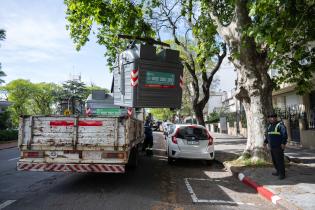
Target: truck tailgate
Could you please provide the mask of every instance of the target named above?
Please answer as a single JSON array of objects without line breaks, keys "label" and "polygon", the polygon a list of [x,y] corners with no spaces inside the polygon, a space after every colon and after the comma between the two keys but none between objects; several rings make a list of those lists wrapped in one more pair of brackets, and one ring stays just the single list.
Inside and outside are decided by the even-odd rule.
[{"label": "truck tailgate", "polygon": [[125,137],[126,133],[125,120],[120,118],[100,117],[73,117],[55,116],[51,117],[43,116],[31,116],[27,117],[21,118],[19,133],[19,144],[21,149],[26,148],[40,149],[41,148],[47,150],[51,149],[55,150],[57,146],[59,149],[80,150],[88,149],[90,147],[121,147],[128,143]]}]

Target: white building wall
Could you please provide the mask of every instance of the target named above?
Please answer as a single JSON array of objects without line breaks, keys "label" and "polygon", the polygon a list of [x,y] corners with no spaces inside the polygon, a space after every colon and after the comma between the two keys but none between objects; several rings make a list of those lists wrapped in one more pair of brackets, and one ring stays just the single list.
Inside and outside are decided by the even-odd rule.
[{"label": "white building wall", "polygon": [[210,95],[208,103],[208,114],[213,112],[215,108],[221,108],[222,106],[222,95]]}]

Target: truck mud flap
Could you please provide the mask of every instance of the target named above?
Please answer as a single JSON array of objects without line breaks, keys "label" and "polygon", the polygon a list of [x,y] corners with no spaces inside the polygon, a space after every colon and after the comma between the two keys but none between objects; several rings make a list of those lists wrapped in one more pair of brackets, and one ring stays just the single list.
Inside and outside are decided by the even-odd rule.
[{"label": "truck mud flap", "polygon": [[50,163],[37,163],[21,162],[17,162],[17,170],[20,171],[39,171],[60,172],[80,172],[84,173],[88,172],[103,173],[125,173],[125,166],[123,165],[100,164],[72,164]]}]

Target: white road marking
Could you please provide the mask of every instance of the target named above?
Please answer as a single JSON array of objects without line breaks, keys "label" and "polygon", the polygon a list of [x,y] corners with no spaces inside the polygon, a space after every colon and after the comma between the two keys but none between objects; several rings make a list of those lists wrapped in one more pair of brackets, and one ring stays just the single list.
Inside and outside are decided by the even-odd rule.
[{"label": "white road marking", "polygon": [[279,196],[275,195],[271,197],[272,201],[273,204],[277,204],[277,201],[281,199]]},{"label": "white road marking", "polygon": [[[246,205],[255,206],[255,204],[251,203],[247,203],[231,201],[219,200],[214,200],[198,199],[198,198],[188,180],[205,181],[214,181],[210,179],[198,178],[184,178],[184,179],[187,189],[189,192],[191,196],[193,203],[207,203],[216,204],[220,204],[241,205]],[[215,181],[217,181],[216,179]]]},{"label": "white road marking", "polygon": [[16,201],[17,200],[8,200],[0,204],[0,210],[10,205]]},{"label": "white road marking", "polygon": [[10,159],[7,161],[11,161],[19,159],[19,157],[14,158]]},{"label": "white road marking", "polygon": [[229,182],[226,180],[216,179],[212,179],[200,178],[187,178],[188,180],[203,181],[218,182]]},{"label": "white road marking", "polygon": [[191,186],[188,180],[188,178],[183,179],[185,180],[185,183],[188,190],[194,203],[197,203],[198,201],[198,199]]},{"label": "white road marking", "polygon": [[255,206],[255,204],[251,203],[236,202],[232,201],[218,200],[212,200],[198,199],[198,203],[206,203],[217,204],[221,204],[225,205],[223,204],[239,205],[246,205]]}]

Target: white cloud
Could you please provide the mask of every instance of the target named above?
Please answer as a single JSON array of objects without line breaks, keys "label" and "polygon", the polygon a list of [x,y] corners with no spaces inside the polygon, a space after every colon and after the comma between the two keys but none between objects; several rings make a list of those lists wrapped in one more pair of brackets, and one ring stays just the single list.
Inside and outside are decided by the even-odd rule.
[{"label": "white cloud", "polygon": [[66,40],[68,38],[65,32],[65,28],[64,31],[61,23],[54,23],[47,19],[36,20],[34,17],[30,17],[23,19],[21,17],[9,19],[5,25],[7,35],[7,39],[4,44],[5,49],[14,50],[22,48],[48,49],[52,49],[59,48],[60,46],[59,42]]},{"label": "white cloud", "polygon": [[[65,28],[66,23],[64,17],[56,17],[42,13],[40,14],[25,10],[25,9],[12,3],[11,8],[14,8],[14,12],[7,15],[0,15],[0,18],[3,25],[2,27],[6,30],[6,39],[2,44],[1,48],[2,54],[0,57],[3,62],[33,62],[49,60],[53,58],[57,59],[64,57],[65,54],[75,53],[73,46],[68,33]],[[1,10],[0,11],[3,14]]]},{"label": "white cloud", "polygon": [[90,85],[90,81],[100,86],[110,88],[111,86],[112,77],[109,71],[104,57],[105,47],[96,44],[95,36],[91,36],[89,42],[78,52],[74,49],[74,45],[65,27],[66,23],[65,16],[65,6],[62,0],[0,0],[0,28],[4,28],[7,33],[7,39],[0,43],[0,61],[2,64],[2,69],[8,76],[3,79],[8,83],[15,79],[23,78],[24,79],[29,79],[33,82],[53,82],[60,83],[65,80],[69,79],[69,74],[81,74],[83,81]]}]

